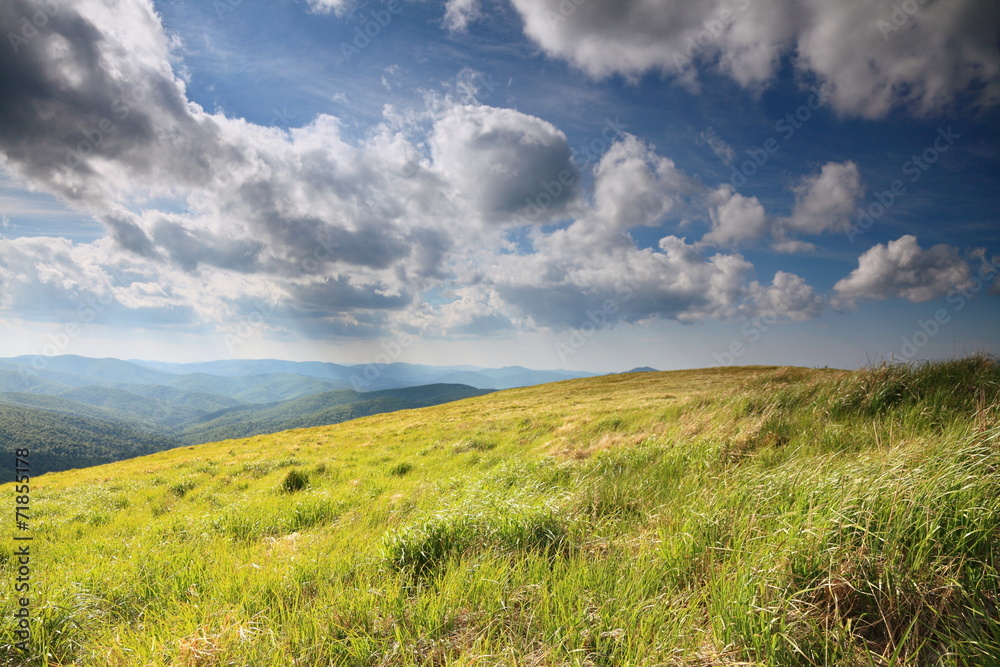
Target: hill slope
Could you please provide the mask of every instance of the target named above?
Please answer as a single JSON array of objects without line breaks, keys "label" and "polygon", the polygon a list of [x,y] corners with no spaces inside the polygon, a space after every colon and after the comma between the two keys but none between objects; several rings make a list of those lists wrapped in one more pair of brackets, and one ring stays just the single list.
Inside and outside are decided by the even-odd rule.
[{"label": "hill slope", "polygon": [[[151,453],[178,446],[177,441],[139,429],[130,424],[108,419],[99,419],[10,404],[0,404],[0,450],[7,461],[13,461],[16,449],[28,448],[32,453],[32,470],[34,474],[92,466]],[[0,480],[6,482],[14,480],[14,467],[9,465],[0,469]]]},{"label": "hill slope", "polygon": [[[798,369],[738,368],[614,375],[497,393],[426,409],[374,416],[341,424],[178,449],[115,464],[45,476],[32,482],[32,548],[43,555],[44,586],[33,591],[31,659],[4,645],[0,654],[14,664],[147,665],[992,665],[1000,651],[997,619],[1000,594],[1000,369],[993,360],[976,358],[915,369],[887,367],[855,373]],[[10,638],[15,624],[11,585],[0,591],[0,633]],[[15,574],[14,543],[5,532],[0,571],[9,581]]]}]

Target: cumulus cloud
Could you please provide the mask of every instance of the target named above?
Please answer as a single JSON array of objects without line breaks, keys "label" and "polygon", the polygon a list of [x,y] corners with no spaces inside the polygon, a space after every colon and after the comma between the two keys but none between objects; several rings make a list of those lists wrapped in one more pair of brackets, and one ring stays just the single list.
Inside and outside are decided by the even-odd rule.
[{"label": "cumulus cloud", "polygon": [[703,245],[731,246],[750,241],[755,241],[770,233],[771,220],[756,197],[746,197],[740,194],[728,183],[716,189],[708,198],[711,221],[711,231],[702,238]]},{"label": "cumulus cloud", "polygon": [[570,251],[574,244],[565,239],[581,231],[574,226],[540,242],[539,252],[525,256],[503,256],[488,274],[502,299],[536,325],[557,329],[577,327],[593,309],[603,309],[609,322],[639,322],[662,319],[691,322],[730,317],[746,296],[753,265],[737,254],[717,254],[707,258],[683,239],[673,236],[662,237],[656,250],[621,246],[602,251],[592,247],[590,256],[584,257]]},{"label": "cumulus cloud", "polygon": [[[24,180],[45,182],[46,189],[71,202],[99,211],[121,195],[121,182],[161,191],[177,186],[192,186],[210,179],[211,165],[224,157],[225,148],[211,119],[187,102],[182,82],[175,77],[170,66],[170,45],[149,0],[124,0],[105,2],[83,0],[54,12],[36,36],[17,44],[16,53],[0,59],[0,147],[4,167]],[[13,0],[0,6],[0,23],[4,34],[21,34],[23,17],[45,12],[46,4],[27,0]],[[110,31],[117,25],[128,25],[128,29]]]},{"label": "cumulus cloud", "polygon": [[859,257],[858,267],[834,286],[838,305],[852,307],[861,299],[903,298],[913,302],[925,302],[944,295],[952,289],[963,287],[969,283],[971,275],[969,266],[955,247],[944,244],[935,245],[925,250],[920,247],[916,238],[911,235],[905,235],[894,241],[874,246]]},{"label": "cumulus cloud", "polygon": [[893,107],[905,107],[917,114],[937,113],[967,98],[977,105],[995,106],[1000,100],[1000,5],[974,0],[896,3],[864,2],[837,3],[820,0],[712,0],[696,3],[677,3],[666,0],[589,0],[583,4],[557,0],[511,0],[523,18],[525,33],[552,56],[565,59],[597,78],[618,74],[633,78],[649,71],[663,72],[695,88],[699,69],[712,68],[755,92],[767,86],[787,57],[799,73],[819,82],[833,107],[840,112],[870,118],[884,117]]},{"label": "cumulus cloud", "polygon": [[631,227],[656,225],[686,194],[693,192],[696,187],[692,180],[669,159],[657,154],[651,146],[626,133],[621,140],[614,143],[598,163],[595,171],[594,210],[590,215],[599,221],[603,228],[621,231]]},{"label": "cumulus cloud", "polygon": [[758,198],[741,195],[729,183],[720,186],[706,197],[705,202],[711,222],[711,230],[701,239],[701,245],[716,246],[737,246],[772,237],[774,250],[786,253],[815,251],[813,244],[789,237],[789,235],[815,235],[847,230],[851,225],[851,214],[864,191],[857,165],[850,161],[842,163],[829,162],[822,166],[818,174],[806,176],[792,189],[796,199],[791,216],[785,218],[768,215]]},{"label": "cumulus cloud", "polygon": [[[0,60],[0,152],[3,168],[28,186],[54,194],[71,206],[92,215],[106,226],[108,245],[143,265],[147,282],[171,283],[211,322],[230,317],[242,293],[222,288],[224,277],[273,298],[276,293],[288,303],[287,310],[323,318],[315,304],[330,306],[338,300],[357,310],[399,309],[425,281],[441,277],[446,252],[456,235],[447,235],[442,215],[450,206],[439,176],[424,167],[412,143],[384,122],[359,141],[345,141],[338,119],[321,115],[308,125],[287,131],[207,112],[187,100],[184,85],[171,69],[171,45],[149,0],[82,1],[53,11],[45,27],[18,45],[16,56]],[[64,289],[72,302],[85,292],[100,294],[101,279],[92,271],[73,281],[26,281],[35,287],[7,292],[22,305],[43,289]],[[45,8],[42,3],[17,0],[0,7],[2,32],[20,32],[21,19]],[[39,262],[45,245],[59,242],[41,239],[33,245],[3,243],[9,266]],[[169,310],[173,298],[147,290],[142,299],[117,289],[115,303],[148,304],[160,299]],[[63,257],[82,262],[84,255],[114,264],[107,252],[88,254],[86,243]],[[55,310],[70,303],[47,293],[43,302]],[[167,211],[145,203],[157,198],[174,201]],[[5,286],[25,275],[6,272]],[[505,156],[517,164],[517,149]]]},{"label": "cumulus cloud", "polygon": [[818,315],[824,307],[824,301],[804,279],[794,274],[777,271],[770,285],[765,287],[755,282],[750,286],[748,302],[743,311],[748,317],[765,316],[774,319],[786,318],[795,321],[802,321]]},{"label": "cumulus cloud", "polygon": [[453,186],[451,197],[470,206],[479,219],[493,223],[508,223],[516,220],[543,223],[567,214],[579,195],[578,176],[565,135],[548,122],[514,110],[470,105],[459,105],[451,108],[436,122],[431,140],[434,166]]},{"label": "cumulus cloud", "polygon": [[[48,29],[21,46],[17,58],[0,60],[0,149],[4,169],[32,188],[49,192],[104,223],[106,236],[90,244],[60,239],[0,239],[1,307],[39,319],[61,319],[93,300],[119,316],[179,327],[213,327],[224,332],[254,309],[267,311],[267,330],[289,336],[371,336],[419,322],[420,329],[439,335],[483,335],[497,330],[576,327],[597,307],[610,323],[666,319],[686,323],[764,314],[799,320],[817,314],[823,303],[802,277],[778,271],[769,284],[758,281],[753,264],[730,248],[768,238],[788,252],[808,249],[792,235],[836,231],[861,189],[854,163],[828,164],[794,189],[795,207],[787,221],[768,215],[758,198],[743,196],[727,185],[708,190],[651,145],[623,132],[587,171],[574,162],[565,133],[544,120],[515,110],[436,99],[418,123],[400,122],[391,112],[359,136],[348,136],[340,119],[326,114],[287,131],[208,112],[187,100],[184,84],[171,69],[171,46],[149,0],[82,0],[61,8]],[[761,46],[734,21],[726,29],[744,48],[725,65],[741,82],[766,81],[781,40]],[[565,19],[639,26],[661,23],[659,10],[635,14],[629,2],[616,5],[590,0]],[[676,236],[674,226],[687,207],[702,204],[712,229],[696,244]],[[877,298],[868,276],[869,251],[838,293],[842,299]],[[14,0],[0,8],[0,25],[6,33],[39,4]],[[661,43],[651,38],[640,55],[612,43],[638,70],[656,66]],[[680,34],[699,23],[700,8],[669,27]],[[910,299],[920,291],[900,278],[887,291]],[[448,10],[472,17],[478,3],[451,2]],[[442,303],[423,300],[429,289],[448,293]],[[316,2],[312,6],[336,11],[347,2]],[[706,246],[724,247],[724,252],[704,253]],[[726,145],[713,146],[724,158]]]},{"label": "cumulus cloud", "polygon": [[863,196],[864,191],[857,165],[851,161],[841,163],[830,162],[823,165],[819,174],[804,178],[800,184],[794,188],[796,203],[791,217],[783,221],[785,230],[793,232],[808,234],[843,231],[851,227],[851,215],[857,202]]}]

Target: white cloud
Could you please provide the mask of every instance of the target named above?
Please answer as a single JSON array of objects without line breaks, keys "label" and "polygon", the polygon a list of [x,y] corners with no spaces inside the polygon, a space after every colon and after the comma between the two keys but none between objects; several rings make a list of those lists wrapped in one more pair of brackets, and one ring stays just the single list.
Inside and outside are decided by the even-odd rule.
[{"label": "white cloud", "polygon": [[735,150],[728,144],[715,132],[714,128],[709,128],[699,134],[699,141],[708,145],[717,158],[721,160],[726,166],[731,166],[736,157]]},{"label": "white cloud", "polygon": [[465,30],[469,24],[479,18],[480,14],[479,0],[447,0],[444,21],[446,27],[450,30],[456,32],[460,32]]},{"label": "white cloud", "polygon": [[961,257],[955,247],[944,244],[935,245],[925,250],[920,247],[915,236],[906,235],[885,245],[879,244],[871,248],[859,257],[858,266],[845,278],[837,282],[833,288],[837,296],[836,305],[853,307],[858,300],[869,299],[903,298],[913,302],[925,302],[946,294],[949,290],[967,285],[971,275],[968,263]]},{"label": "white cloud", "polygon": [[829,162],[823,165],[818,175],[806,177],[794,189],[796,196],[796,203],[791,217],[783,221],[783,226],[786,231],[808,234],[843,231],[851,227],[851,215],[855,208],[857,201],[863,196],[864,191],[857,165],[851,161],[842,163]]},{"label": "white cloud", "polygon": [[732,246],[762,238],[770,233],[771,221],[757,197],[746,197],[736,192],[732,186],[725,184],[716,189],[708,198],[709,209],[712,225],[711,231],[702,238],[702,244],[718,246]]},{"label": "white cloud", "polygon": [[502,224],[517,222],[544,223],[565,215],[572,209],[579,194],[578,176],[565,135],[548,122],[514,110],[470,105],[457,105],[452,107],[436,122],[430,142],[435,169],[452,187],[450,198],[480,221]]},{"label": "white cloud", "polygon": [[750,297],[743,311],[747,317],[764,316],[774,319],[785,318],[795,321],[802,321],[818,315],[824,307],[824,301],[800,276],[782,271],[777,271],[770,286],[764,287],[755,282],[749,288]]},{"label": "white cloud", "polygon": [[626,133],[621,140],[614,143],[595,167],[594,208],[592,215],[602,226],[619,232],[631,227],[656,225],[679,201],[680,197],[691,192],[695,187],[690,178],[679,169],[667,158],[657,155],[653,147]]},{"label": "white cloud", "polygon": [[344,14],[353,4],[353,0],[306,0],[312,11],[316,13],[333,13],[339,16]]},{"label": "white cloud", "polygon": [[581,224],[575,223],[567,229],[536,241],[538,252],[527,256],[507,255],[498,258],[485,274],[505,302],[536,325],[558,329],[577,327],[588,317],[587,312],[604,309],[609,322],[641,322],[659,319],[692,322],[731,316],[747,294],[752,265],[739,255],[717,254],[707,258],[683,239],[673,236],[661,238],[658,249],[640,249],[632,245],[590,246],[587,256],[577,252]]},{"label": "white cloud", "polygon": [[706,197],[705,202],[711,221],[711,229],[702,239],[699,245],[716,246],[736,246],[751,243],[767,237],[773,237],[773,249],[783,253],[811,252],[817,248],[812,244],[788,237],[789,233],[815,235],[848,229],[851,224],[851,214],[864,191],[856,164],[849,161],[842,163],[831,162],[822,166],[819,174],[804,177],[793,189],[795,196],[795,203],[791,217],[780,218],[768,214],[758,198],[741,195],[728,183],[720,186]]},{"label": "white cloud", "polygon": [[[511,0],[524,20],[526,34],[551,55],[566,59],[597,78],[617,74],[633,77],[658,70],[696,88],[698,68],[713,68],[755,92],[768,85],[787,56],[798,72],[821,83],[833,107],[843,113],[870,118],[884,117],[893,107],[905,107],[917,114],[937,113],[948,108],[967,95],[978,105],[993,106],[1000,102],[1000,5],[978,0],[951,0],[947,2],[830,2],[826,0],[709,0],[695,4],[655,0],[589,0],[581,4],[557,0]],[[897,5],[913,6],[900,30],[890,30]]]},{"label": "white cloud", "polygon": [[[268,330],[324,338],[340,335],[370,336],[414,323],[437,335],[477,335],[502,328],[577,327],[593,309],[613,305],[608,321],[639,322],[662,319],[688,323],[765,313],[796,320],[817,314],[822,304],[800,276],[778,271],[769,286],[757,282],[753,265],[737,252],[701,253],[705,246],[731,247],[770,237],[781,251],[805,251],[810,245],[784,236],[838,230],[861,188],[856,165],[830,163],[798,185],[792,218],[782,222],[767,214],[760,201],[725,185],[707,193],[703,203],[713,228],[696,245],[673,234],[670,224],[707,190],[649,144],[623,133],[593,167],[591,187],[585,192],[565,134],[549,122],[518,111],[435,98],[417,122],[398,118],[392,109],[360,138],[348,138],[338,117],[320,115],[302,127],[285,130],[209,113],[187,100],[184,86],[170,68],[170,47],[149,0],[102,2],[82,0],[25,48],[24,67],[0,69],[0,80],[11,93],[0,100],[0,142],[5,168],[31,187],[52,193],[105,224],[107,236],[89,245],[59,239],[0,240],[2,307],[38,319],[64,319],[89,298],[103,300],[117,315],[176,327],[208,327],[225,332],[261,303],[280,305],[269,310]],[[728,65],[744,81],[765,80],[771,45]],[[96,127],[110,117],[116,128],[68,164],[65,155],[81,142],[80,127]],[[846,300],[870,295],[865,276],[851,276],[837,292]],[[0,27],[17,24],[27,0],[13,0],[15,9],[0,8]],[[448,293],[451,300],[432,305],[420,299],[429,289]],[[46,52],[62,44],[75,58],[45,59]],[[655,247],[637,243],[631,232],[656,235]],[[616,14],[602,2],[590,0],[611,25]],[[143,94],[117,108],[135,81]],[[90,11],[101,12],[101,22],[78,29]],[[54,93],[67,87],[77,95],[74,105]],[[734,21],[731,40],[751,40]],[[649,58],[661,47],[655,40],[647,43]],[[903,299],[921,293],[896,287]],[[29,76],[36,87],[12,85]],[[44,123],[25,109],[44,111]],[[576,13],[596,11],[584,2]],[[470,12],[474,3],[452,3]],[[563,223],[551,232],[542,223]],[[712,148],[727,156],[724,143]]]}]

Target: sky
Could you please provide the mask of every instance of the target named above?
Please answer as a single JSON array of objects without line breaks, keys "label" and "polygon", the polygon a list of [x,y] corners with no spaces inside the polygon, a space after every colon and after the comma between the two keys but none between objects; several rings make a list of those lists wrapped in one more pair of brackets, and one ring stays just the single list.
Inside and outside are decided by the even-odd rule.
[{"label": "sky", "polygon": [[0,16],[0,356],[72,354],[172,361],[261,358],[361,363],[401,362],[618,371],[640,366],[670,369],[753,364],[852,367],[886,360],[911,361],[1000,350],[1000,4],[978,0],[706,0],[688,3],[662,0],[4,0]]}]

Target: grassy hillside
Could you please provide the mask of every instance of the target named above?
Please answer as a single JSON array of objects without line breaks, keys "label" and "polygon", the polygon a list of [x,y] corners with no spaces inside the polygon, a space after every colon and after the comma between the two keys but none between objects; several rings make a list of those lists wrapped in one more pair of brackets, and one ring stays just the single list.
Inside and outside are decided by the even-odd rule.
[{"label": "grassy hillside", "polygon": [[[44,476],[31,484],[34,569],[32,659],[2,645],[8,664],[43,665],[828,665],[995,665],[1000,654],[1000,369],[993,360],[976,358],[918,368],[888,367],[859,372],[758,368],[623,374],[510,390],[427,409],[374,416],[342,424],[172,450],[125,462]],[[11,642],[15,606],[10,585],[0,592],[0,642]],[[0,550],[2,580],[12,582],[16,568],[9,531]]]}]

